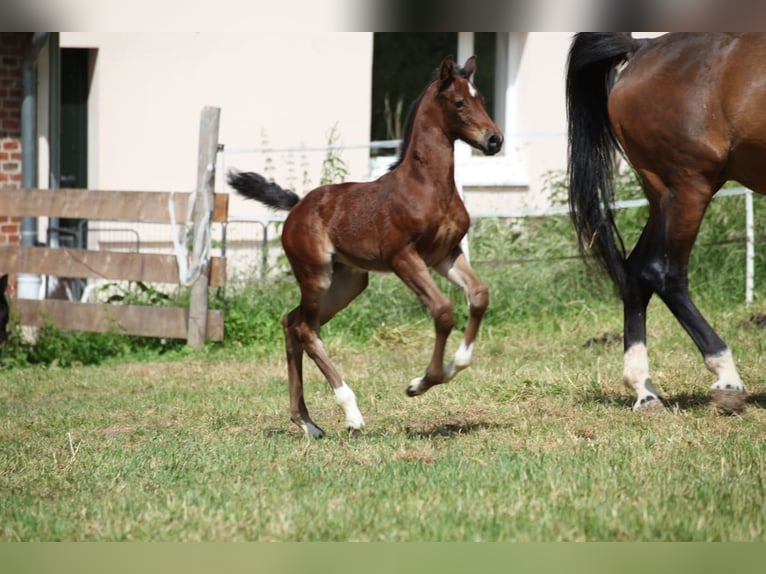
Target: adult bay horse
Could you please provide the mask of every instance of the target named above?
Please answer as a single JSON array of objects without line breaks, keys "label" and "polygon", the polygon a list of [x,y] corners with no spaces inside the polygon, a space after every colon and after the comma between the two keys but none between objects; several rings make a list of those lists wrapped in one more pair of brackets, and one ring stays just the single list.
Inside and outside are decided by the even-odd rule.
[{"label": "adult bay horse", "polygon": [[[435,78],[419,96],[408,119],[401,154],[391,170],[373,182],[326,185],[314,189],[302,198],[254,173],[229,172],[228,183],[242,195],[279,210],[290,210],[282,229],[282,244],[301,291],[300,304],[283,319],[288,369],[291,418],[308,436],[321,437],[325,432],[311,420],[303,396],[302,356],[305,350],[329,382],[349,429],[357,432],[365,425],[354,394],[331,362],[319,334],[320,328],[367,287],[369,271],[395,273],[426,304],[434,320],[436,335],[431,359],[423,375],[412,380],[406,390],[409,396],[421,395],[434,385],[445,383],[470,364],[478,329],[488,303],[488,289],[473,272],[459,245],[469,226],[469,216],[455,186],[453,144],[459,138],[490,156],[501,150],[503,135],[487,114],[482,97],[470,80],[476,68],[473,56],[460,69],[449,56],[442,61]],[[451,363],[444,365],[445,344],[454,324],[451,302],[440,290],[428,270],[433,269],[464,290],[469,304],[469,318],[463,340]]]},{"label": "adult bay horse", "polygon": [[[760,193],[766,193],[766,34],[680,33],[640,40],[623,33],[582,33],[576,35],[570,48],[566,84],[569,139],[568,171],[570,208],[582,252],[589,249],[617,286],[624,305],[624,383],[636,393],[635,410],[662,408],[659,394],[651,382],[646,346],[646,309],[651,296],[656,292],[693,340],[716,379],[711,388],[712,402],[725,413],[744,410],[746,392],[730,351],[693,303],[689,295],[687,271],[690,253],[710,199],[727,180],[735,180]],[[620,148],[639,176],[649,203],[649,218],[634,249],[628,257],[611,211],[615,151]]]}]

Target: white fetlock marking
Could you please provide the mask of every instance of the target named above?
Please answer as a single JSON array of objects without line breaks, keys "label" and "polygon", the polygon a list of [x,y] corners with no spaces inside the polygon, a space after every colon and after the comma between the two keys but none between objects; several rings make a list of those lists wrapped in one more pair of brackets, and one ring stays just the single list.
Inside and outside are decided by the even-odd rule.
[{"label": "white fetlock marking", "polygon": [[344,411],[346,418],[346,426],[355,429],[360,429],[364,427],[364,421],[361,413],[358,407],[355,395],[352,389],[343,381],[342,385],[334,390],[335,398],[336,402]]},{"label": "white fetlock marking", "polygon": [[745,387],[736,368],[731,352],[727,349],[721,354],[714,356],[705,357],[705,364],[709,371],[713,373],[718,379],[709,388],[720,390],[745,391]]},{"label": "white fetlock marking", "polygon": [[623,382],[628,388],[632,389],[638,393],[644,388],[645,381],[649,379],[649,371],[647,350],[644,344],[639,343],[631,345],[625,352],[624,357]]},{"label": "white fetlock marking", "polygon": [[421,387],[425,377],[417,377],[412,379],[408,386],[408,390],[411,395],[418,395],[422,393]]},{"label": "white fetlock marking", "polygon": [[473,347],[474,347],[473,343],[467,346],[465,345],[465,341],[462,341],[458,349],[455,354],[454,359],[454,364],[456,368],[461,369],[468,367],[470,364],[472,359]]},{"label": "white fetlock marking", "polygon": [[470,365],[473,351],[473,343],[466,347],[465,343],[463,340],[455,354],[453,361],[444,366],[444,382],[450,381],[456,374]]},{"label": "white fetlock marking", "polygon": [[657,392],[651,385],[649,372],[648,355],[646,347],[643,343],[637,343],[630,346],[624,354],[623,384],[632,390],[636,393],[636,400],[632,410],[637,411],[656,408],[661,405]]}]

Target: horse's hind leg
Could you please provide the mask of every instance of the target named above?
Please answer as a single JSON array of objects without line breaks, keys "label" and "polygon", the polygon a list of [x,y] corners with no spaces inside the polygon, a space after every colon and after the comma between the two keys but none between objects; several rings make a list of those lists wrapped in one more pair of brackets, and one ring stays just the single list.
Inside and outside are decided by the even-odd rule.
[{"label": "horse's hind leg", "polygon": [[[637,277],[644,286],[650,286],[661,298],[695,343],[703,356],[706,367],[718,378],[711,387],[712,400],[725,412],[738,412],[744,408],[745,389],[728,348],[694,305],[689,292],[687,270],[690,253],[709,200],[703,199],[713,194],[698,193],[675,193],[672,200],[659,202],[659,208],[654,210],[646,229],[657,230],[651,234],[645,231],[640,256],[642,263],[633,270],[633,277]],[[626,318],[626,367],[629,348],[627,322]],[[640,320],[645,322],[645,312]]]},{"label": "horse's hind leg", "polygon": [[[661,287],[657,289],[659,295],[696,344],[702,355],[707,369],[716,376],[716,381],[710,386],[712,401],[724,411],[730,413],[743,411],[745,403],[745,388],[733,360],[730,350],[705,319],[692,301],[688,289],[687,267],[690,244],[687,251],[683,246],[679,254],[671,251],[665,277],[661,279]],[[683,228],[683,224],[676,227]]]},{"label": "horse's hind leg", "polygon": [[464,338],[455,354],[453,361],[445,369],[445,382],[451,379],[460,371],[468,367],[471,362],[475,340],[483,317],[489,302],[489,293],[487,288],[474,272],[462,251],[458,248],[441,264],[434,269],[463,290],[467,298],[469,309],[469,319],[464,334]]},{"label": "horse's hind leg", "polygon": [[660,395],[654,387],[650,378],[646,341],[646,310],[654,290],[652,284],[644,276],[645,268],[651,261],[655,248],[652,244],[655,227],[651,217],[626,263],[626,286],[623,294],[624,316],[624,357],[623,384],[635,392],[636,400],[633,407],[634,411],[650,411],[663,409]]}]

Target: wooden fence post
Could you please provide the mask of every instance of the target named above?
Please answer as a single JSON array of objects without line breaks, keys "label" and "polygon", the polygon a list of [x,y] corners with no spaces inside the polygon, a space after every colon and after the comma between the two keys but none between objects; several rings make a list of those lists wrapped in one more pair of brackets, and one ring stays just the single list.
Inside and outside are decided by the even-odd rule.
[{"label": "wooden fence post", "polygon": [[[206,202],[198,196],[194,210],[194,225],[195,229],[204,222],[207,214],[205,207],[207,202],[208,209],[213,210],[213,194],[215,175],[216,156],[218,148],[218,141],[220,114],[220,108],[204,107],[201,114],[198,153],[197,194],[207,194],[210,201]],[[188,321],[187,345],[198,350],[204,344],[206,335],[208,303],[208,271],[205,267],[191,287]],[[194,261],[200,255],[196,252],[197,246],[195,241]],[[210,218],[205,224],[210,225]]]}]

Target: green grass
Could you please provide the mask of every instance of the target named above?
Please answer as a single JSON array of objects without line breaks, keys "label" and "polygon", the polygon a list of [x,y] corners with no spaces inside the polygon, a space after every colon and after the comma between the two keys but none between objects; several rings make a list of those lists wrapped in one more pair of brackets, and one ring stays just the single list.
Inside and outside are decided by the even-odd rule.
[{"label": "green grass", "polygon": [[736,306],[718,315],[722,333],[730,341],[753,396],[743,417],[721,417],[707,404],[706,389],[711,379],[685,335],[661,305],[651,305],[650,350],[656,384],[671,399],[670,409],[660,416],[642,416],[631,412],[632,397],[620,386],[621,345],[607,342],[582,349],[583,342],[619,328],[619,308],[614,300],[543,324],[532,321],[490,326],[482,334],[473,366],[448,385],[411,400],[403,394],[407,381],[425,367],[432,339],[430,324],[424,320],[381,329],[365,344],[340,332],[325,336],[328,350],[357,394],[368,427],[362,437],[350,440],[342,428],[342,416],[317,368],[307,365],[306,400],[316,421],[329,433],[323,441],[307,440],[289,420],[282,351],[219,350],[154,362],[68,368],[28,368],[0,373],[0,540],[153,540],[364,541],[763,540],[766,529],[764,366],[759,333],[746,322],[751,310]]},{"label": "green grass", "polygon": [[[654,417],[631,412],[633,397],[622,385],[621,307],[611,288],[571,258],[576,249],[565,217],[531,221],[523,228],[486,220],[472,228],[472,260],[490,288],[490,307],[480,333],[473,365],[451,383],[412,400],[403,393],[409,380],[424,370],[434,338],[430,317],[417,300],[394,276],[372,276],[369,289],[323,329],[328,353],[356,393],[368,427],[360,438],[350,439],[343,428],[343,417],[318,369],[306,359],[306,401],[316,422],[328,432],[325,440],[307,440],[290,421],[280,317],[298,301],[293,282],[257,283],[228,291],[213,303],[226,309],[226,342],[193,352],[180,345],[141,345],[115,334],[100,338],[45,333],[30,367],[26,348],[11,345],[0,373],[0,540],[435,541],[764,541],[766,537],[766,348],[756,316],[766,311],[757,293],[754,305],[744,306],[744,246],[704,244],[732,237],[724,203],[713,205],[691,264],[691,285],[698,305],[730,346],[752,396],[742,416],[720,417],[709,404],[706,391],[712,380],[693,344],[658,300],[652,300],[648,315],[650,359],[654,384],[670,400],[667,411]],[[439,281],[455,303],[456,327],[447,352],[454,353],[467,318],[463,294]],[[634,233],[641,214],[623,213],[626,236]],[[755,277],[765,277],[766,259],[759,249]],[[497,264],[497,260],[538,259],[542,262]]]}]

